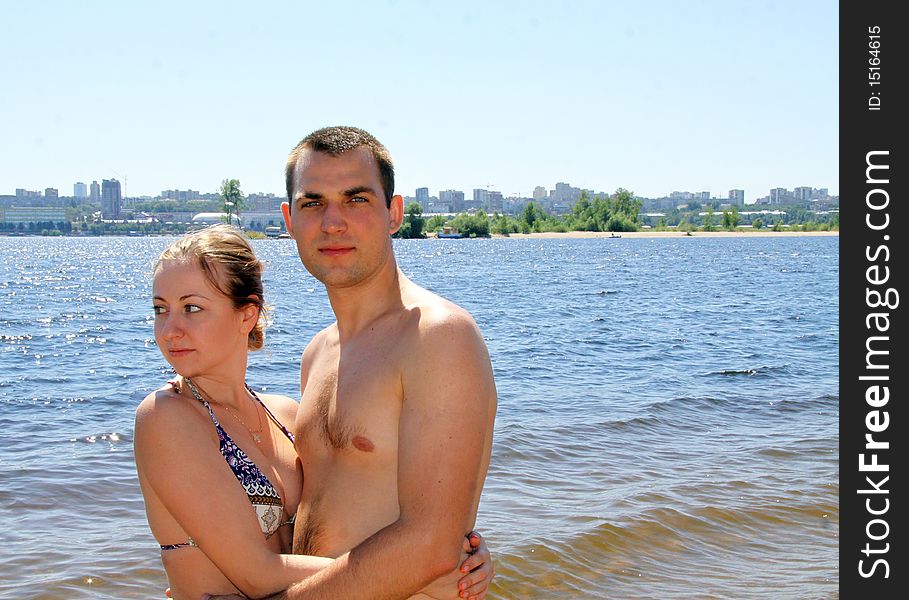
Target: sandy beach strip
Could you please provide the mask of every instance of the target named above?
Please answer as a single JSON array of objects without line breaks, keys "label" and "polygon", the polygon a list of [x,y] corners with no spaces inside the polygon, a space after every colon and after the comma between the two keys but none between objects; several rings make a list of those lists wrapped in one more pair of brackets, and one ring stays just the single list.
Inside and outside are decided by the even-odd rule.
[{"label": "sandy beach strip", "polygon": [[839,236],[839,231],[783,231],[761,230],[746,231],[739,230],[735,231],[692,231],[690,235],[680,231],[647,231],[625,232],[592,232],[582,231],[530,233],[526,234],[520,233],[513,233],[508,235],[492,234],[492,238],[510,238],[514,239],[537,238],[608,238],[612,237],[631,238],[675,238],[698,237],[702,238],[713,237],[797,237],[820,236]]}]

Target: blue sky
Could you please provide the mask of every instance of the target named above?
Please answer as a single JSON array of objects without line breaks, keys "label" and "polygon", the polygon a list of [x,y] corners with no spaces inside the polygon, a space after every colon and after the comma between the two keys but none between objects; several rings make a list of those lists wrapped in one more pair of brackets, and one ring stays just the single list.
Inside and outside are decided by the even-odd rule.
[{"label": "blue sky", "polygon": [[129,196],[156,195],[163,189],[214,191],[223,178],[239,178],[244,192],[283,192],[283,164],[288,152],[306,133],[326,125],[345,124],[363,127],[380,139],[395,157],[398,193],[413,195],[415,188],[471,190],[481,186],[510,195],[530,195],[537,184],[552,189],[557,181],[609,193],[621,186],[647,198],[679,191],[706,191],[723,198],[731,188],[745,189],[747,203],[768,194],[771,187],[813,186],[838,194],[838,3],[829,1],[663,0],[616,1],[368,2],[77,2],[28,0],[1,3],[0,70],[0,194],[53,187],[70,196],[74,182],[119,178]]}]

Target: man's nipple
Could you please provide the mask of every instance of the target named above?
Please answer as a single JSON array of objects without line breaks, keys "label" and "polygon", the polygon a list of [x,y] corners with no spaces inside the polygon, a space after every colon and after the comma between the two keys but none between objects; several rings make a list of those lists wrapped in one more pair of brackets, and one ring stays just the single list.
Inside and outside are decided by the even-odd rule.
[{"label": "man's nipple", "polygon": [[355,435],[352,440],[353,446],[357,449],[364,452],[370,452],[374,451],[375,447],[373,443],[367,438],[361,435]]}]

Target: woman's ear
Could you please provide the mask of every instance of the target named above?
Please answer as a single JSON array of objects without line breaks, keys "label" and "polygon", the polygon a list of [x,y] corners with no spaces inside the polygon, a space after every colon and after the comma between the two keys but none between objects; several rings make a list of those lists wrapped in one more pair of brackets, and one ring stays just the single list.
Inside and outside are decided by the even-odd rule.
[{"label": "woman's ear", "polygon": [[[247,333],[253,329],[258,322],[260,315],[260,310],[257,304],[250,302],[240,309],[242,318],[242,322],[245,333]],[[252,300],[257,300],[257,297],[251,296]]]}]

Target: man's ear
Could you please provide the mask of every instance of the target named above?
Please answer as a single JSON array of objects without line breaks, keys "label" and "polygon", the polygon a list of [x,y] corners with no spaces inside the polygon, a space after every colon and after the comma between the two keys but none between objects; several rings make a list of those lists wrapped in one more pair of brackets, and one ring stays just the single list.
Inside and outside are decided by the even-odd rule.
[{"label": "man's ear", "polygon": [[391,203],[389,207],[390,218],[389,219],[389,233],[392,234],[396,233],[401,226],[403,221],[403,199],[401,195],[394,195],[391,200]]},{"label": "man's ear", "polygon": [[284,221],[285,226],[288,233],[293,236],[292,224],[291,215],[291,208],[289,202],[282,202],[281,209]]}]

